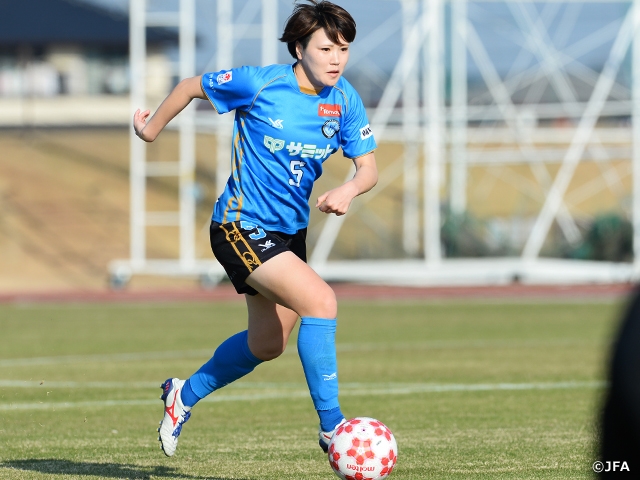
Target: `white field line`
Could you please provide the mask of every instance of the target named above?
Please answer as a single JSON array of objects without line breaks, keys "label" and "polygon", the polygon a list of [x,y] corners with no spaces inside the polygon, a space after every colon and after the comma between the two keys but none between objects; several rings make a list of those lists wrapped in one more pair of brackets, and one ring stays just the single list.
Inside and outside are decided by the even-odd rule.
[{"label": "white field line", "polygon": [[[161,388],[162,381],[148,382],[116,382],[112,381],[96,382],[56,381],[10,380],[0,380],[0,388],[4,387],[11,388],[44,388],[49,389],[53,388],[86,389],[110,389],[114,388],[123,389],[152,389]],[[298,382],[248,382],[244,380],[243,381],[234,383],[226,387],[225,391],[232,389],[252,389],[256,390],[275,389],[301,389],[305,384]]]},{"label": "white field line", "polygon": [[[404,395],[420,393],[464,392],[485,391],[516,391],[539,390],[578,389],[598,389],[606,386],[605,382],[595,381],[587,382],[556,382],[522,383],[466,384],[386,384],[382,385],[370,384],[342,384],[340,396],[367,396]],[[112,400],[73,402],[31,403],[17,403],[0,405],[0,411],[23,410],[40,410],[74,408],[93,408],[119,406],[135,406],[158,405],[158,399],[142,400]],[[253,394],[233,395],[213,395],[208,397],[203,401],[210,402],[231,402],[273,399],[305,398],[309,396],[307,389],[284,390],[286,391],[265,391]]]},{"label": "white field line", "polygon": [[[335,349],[339,352],[394,351],[444,349],[458,349],[471,348],[475,349],[494,348],[534,348],[584,346],[599,346],[600,342],[581,339],[569,339],[535,340],[504,340],[488,341],[480,340],[458,341],[448,341],[444,340],[420,342],[409,342],[385,344],[377,343],[347,344],[337,344]],[[139,352],[110,354],[76,355],[23,358],[7,359],[0,359],[0,368],[7,367],[40,366],[44,365],[130,362],[150,360],[186,359],[191,358],[209,358],[213,353],[216,347],[206,350],[173,351],[157,352]],[[285,354],[297,354],[295,345],[287,347]]]},{"label": "white field line", "polygon": [[39,365],[74,364],[125,362],[151,360],[190,358],[204,357],[212,355],[214,350],[208,350],[177,351],[155,352],[143,352],[129,353],[107,354],[81,355],[74,355],[26,358],[8,359],[4,359],[0,360],[0,367],[26,366]]},{"label": "white field line", "polygon": [[122,389],[146,389],[159,388],[162,382],[86,382],[64,381],[48,381],[0,380],[0,388],[40,388],[48,389],[57,388],[80,389],[111,389],[115,388]]}]

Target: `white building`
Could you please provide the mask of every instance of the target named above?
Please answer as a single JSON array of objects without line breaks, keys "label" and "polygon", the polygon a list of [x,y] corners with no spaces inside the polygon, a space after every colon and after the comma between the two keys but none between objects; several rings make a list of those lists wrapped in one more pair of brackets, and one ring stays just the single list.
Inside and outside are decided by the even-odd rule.
[{"label": "white building", "polygon": [[[95,125],[125,125],[129,119],[129,24],[128,17],[72,0],[24,0],[19,2],[9,2],[0,16],[0,116],[0,126]],[[168,46],[175,45],[177,34],[167,29],[148,29],[148,49],[150,73],[147,88],[151,97],[164,97],[171,87],[172,66],[165,52]]]}]

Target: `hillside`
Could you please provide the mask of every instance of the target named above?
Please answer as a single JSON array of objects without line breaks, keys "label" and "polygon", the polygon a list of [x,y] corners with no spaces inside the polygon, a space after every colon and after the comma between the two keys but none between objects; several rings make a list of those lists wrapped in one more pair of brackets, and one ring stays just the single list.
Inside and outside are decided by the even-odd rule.
[{"label": "hillside", "polygon": [[[107,287],[107,265],[112,259],[128,257],[129,239],[129,148],[128,131],[124,130],[66,130],[4,131],[0,133],[0,212],[0,291],[88,289],[102,289]],[[175,188],[167,184],[150,181],[148,201],[169,203],[175,194]],[[156,235],[150,243],[149,255],[169,256],[176,243],[172,235]],[[158,283],[158,279],[135,280],[132,287]],[[176,143],[173,133],[168,133],[167,143]]]},{"label": "hillside", "polygon": [[[129,258],[129,135],[126,129],[88,129],[0,130],[0,293],[31,291],[74,290],[103,290],[108,288],[107,266],[111,260]],[[356,200],[352,208],[356,213],[345,224],[330,258],[402,258],[402,147],[398,144],[384,144],[376,151],[381,179],[375,190]],[[468,206],[472,215],[517,236],[530,225],[545,196],[529,165],[476,165],[469,168]],[[627,209],[631,186],[629,161],[621,159],[610,163],[587,161],[580,165],[569,188],[570,210],[583,225],[597,212]],[[199,258],[212,259],[207,236],[211,207],[215,201],[215,136],[200,134],[197,140],[197,182],[201,193],[196,222],[198,228],[196,254]],[[177,183],[175,179],[160,178],[148,180],[147,203],[150,210],[172,211],[177,209]],[[152,258],[172,258],[178,254],[177,229],[172,227],[148,227],[147,257]],[[339,153],[325,162],[325,172],[316,185],[312,198],[342,182],[351,163]],[[174,161],[178,155],[177,133],[168,130],[148,148],[148,158],[157,161]],[[190,287],[196,285],[195,280],[181,280],[153,277],[134,277],[129,288]],[[319,235],[325,216],[312,209],[308,241],[311,249]],[[550,175],[555,175],[558,165],[548,169]],[[446,198],[446,183],[442,184],[442,196]]]}]

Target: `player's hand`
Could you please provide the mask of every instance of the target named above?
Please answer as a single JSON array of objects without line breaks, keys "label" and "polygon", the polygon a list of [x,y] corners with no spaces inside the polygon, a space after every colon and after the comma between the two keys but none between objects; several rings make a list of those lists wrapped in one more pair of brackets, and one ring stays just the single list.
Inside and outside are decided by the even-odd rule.
[{"label": "player's hand", "polygon": [[143,135],[143,131],[146,126],[147,120],[150,114],[150,110],[141,111],[139,108],[134,114],[133,120],[133,124],[136,135],[143,140],[147,141]]},{"label": "player's hand", "polygon": [[347,182],[339,187],[331,190],[318,197],[316,204],[316,206],[321,212],[329,214],[333,213],[338,216],[346,214],[353,199],[358,193],[357,187],[351,182]]}]

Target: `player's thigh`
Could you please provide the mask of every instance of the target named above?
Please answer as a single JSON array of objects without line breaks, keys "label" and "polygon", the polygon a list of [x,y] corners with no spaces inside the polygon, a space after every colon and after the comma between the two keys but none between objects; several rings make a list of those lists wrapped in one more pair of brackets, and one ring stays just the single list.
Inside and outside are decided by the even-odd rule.
[{"label": "player's thigh", "polygon": [[337,314],[337,305],[334,292],[328,284],[308,265],[292,252],[288,251],[279,254],[255,269],[246,279],[246,283],[259,292],[265,297],[296,312],[301,317],[309,316],[323,318],[335,318]]},{"label": "player's thigh", "polygon": [[245,295],[248,311],[248,341],[250,350],[254,355],[262,360],[272,360],[284,352],[289,337],[297,321],[297,313],[264,297],[262,294],[255,295]]}]

